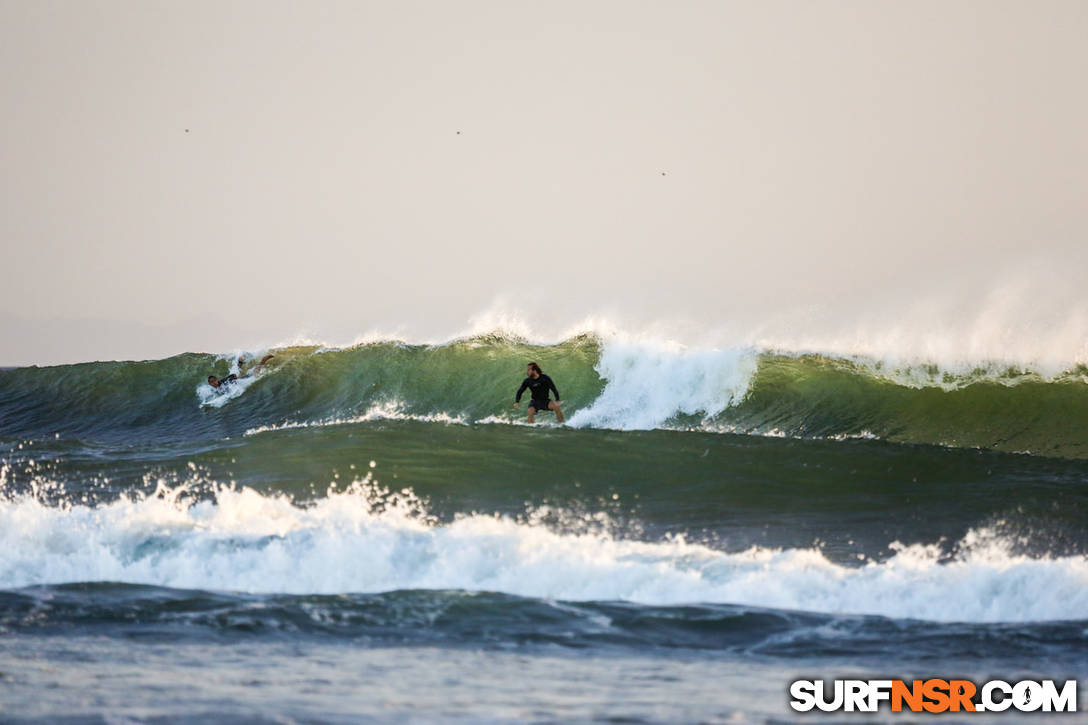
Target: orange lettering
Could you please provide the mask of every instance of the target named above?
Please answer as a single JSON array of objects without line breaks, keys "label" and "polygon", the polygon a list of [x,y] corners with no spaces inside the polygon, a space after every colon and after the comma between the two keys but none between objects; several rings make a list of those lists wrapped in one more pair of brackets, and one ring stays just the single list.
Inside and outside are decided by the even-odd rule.
[{"label": "orange lettering", "polygon": [[922,687],[923,695],[931,702],[926,702],[922,705],[926,711],[932,713],[939,713],[948,710],[950,697],[947,693],[949,689],[949,683],[942,679],[933,678],[924,682]]},{"label": "orange lettering", "polygon": [[975,711],[975,707],[971,699],[976,694],[976,686],[971,682],[967,680],[951,680],[949,683],[950,699],[950,709],[955,712],[960,711],[961,707],[965,711]]},{"label": "orange lettering", "polygon": [[905,700],[910,710],[914,712],[918,712],[922,710],[923,703],[922,690],[922,681],[918,680],[913,680],[911,689],[907,687],[905,682],[901,680],[896,680],[892,682],[891,701],[891,709],[895,712],[901,712]]}]

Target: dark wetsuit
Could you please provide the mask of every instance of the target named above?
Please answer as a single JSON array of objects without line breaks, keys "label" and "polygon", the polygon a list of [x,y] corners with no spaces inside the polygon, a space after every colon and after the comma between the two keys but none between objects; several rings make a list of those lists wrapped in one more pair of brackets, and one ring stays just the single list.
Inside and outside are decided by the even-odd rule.
[{"label": "dark wetsuit", "polygon": [[548,409],[549,401],[549,390],[554,391],[557,403],[560,399],[560,394],[551,378],[548,375],[541,373],[536,379],[529,377],[525,379],[516,394],[516,402],[520,402],[523,392],[528,388],[531,394],[531,401],[530,406],[539,411]]}]

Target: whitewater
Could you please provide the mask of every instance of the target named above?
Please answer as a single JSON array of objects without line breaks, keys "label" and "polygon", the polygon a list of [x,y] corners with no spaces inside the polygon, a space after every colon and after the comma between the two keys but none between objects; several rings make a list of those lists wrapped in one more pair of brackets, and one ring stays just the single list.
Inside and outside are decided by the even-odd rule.
[{"label": "whitewater", "polygon": [[263,495],[251,489],[219,489],[211,500],[185,502],[185,487],[99,506],[50,507],[30,498],[0,503],[0,588],[82,581],[108,581],[186,589],[289,594],[372,593],[414,589],[491,591],[550,600],[595,601],[621,600],[650,605],[718,603],[841,614],[866,614],[940,621],[1011,622],[1088,619],[1088,556],[1033,558],[1011,554],[1006,540],[986,530],[970,531],[947,559],[938,546],[890,544],[891,557],[850,567],[828,560],[818,548],[781,550],[756,547],[730,553],[676,539],[643,543],[601,532],[565,533],[538,522],[531,510],[521,521],[508,517],[471,514],[437,525],[408,489],[395,495],[359,480],[307,506],[297,506],[283,495]]},{"label": "whitewater", "polygon": [[[217,353],[183,353],[166,359],[0,369],[0,673],[14,673],[6,705],[40,712],[42,722],[77,713],[52,685],[33,660],[85,682],[101,671],[124,672],[123,680],[99,687],[103,711],[140,721],[202,719],[184,697],[134,697],[132,687],[155,688],[148,671],[200,682],[224,701],[243,703],[258,721],[330,707],[328,721],[354,722],[387,712],[370,699],[334,696],[348,690],[392,692],[391,683],[426,683],[433,698],[406,695],[398,710],[409,720],[524,720],[526,697],[516,682],[542,682],[533,710],[546,719],[593,719],[565,689],[574,670],[585,687],[613,692],[636,719],[775,722],[788,715],[778,686],[799,674],[856,670],[901,675],[1024,673],[1055,678],[1088,671],[1088,367],[1073,347],[1058,356],[902,356],[890,346],[683,343],[659,330],[633,334],[599,323],[549,339],[509,324],[425,343],[375,335],[343,347],[310,341]],[[512,400],[528,361],[538,362],[560,387],[566,426],[546,412],[531,426]],[[459,679],[467,671],[486,673],[470,705],[451,705],[437,673]],[[267,699],[259,682],[282,677],[313,683],[314,701]],[[645,680],[642,688],[614,689],[617,671]],[[256,374],[244,374],[237,360],[274,357]],[[721,710],[721,683],[746,694]],[[232,373],[239,382],[214,390],[205,379]]]}]

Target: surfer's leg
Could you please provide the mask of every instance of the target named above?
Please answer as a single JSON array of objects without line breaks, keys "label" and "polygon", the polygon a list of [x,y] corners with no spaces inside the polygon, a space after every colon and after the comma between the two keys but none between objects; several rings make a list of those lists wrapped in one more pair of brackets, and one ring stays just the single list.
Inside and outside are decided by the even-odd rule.
[{"label": "surfer's leg", "polygon": [[534,417],[536,411],[534,407],[530,405],[527,412],[527,417],[528,423],[532,424],[536,422]]},{"label": "surfer's leg", "polygon": [[555,412],[557,419],[559,423],[564,423],[564,417],[562,412],[558,401],[549,401],[549,409]]}]

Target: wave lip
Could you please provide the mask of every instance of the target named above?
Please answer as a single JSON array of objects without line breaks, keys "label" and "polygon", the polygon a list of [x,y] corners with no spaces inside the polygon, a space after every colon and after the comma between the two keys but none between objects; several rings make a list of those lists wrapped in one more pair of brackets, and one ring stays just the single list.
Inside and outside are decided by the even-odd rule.
[{"label": "wave lip", "polygon": [[409,490],[394,494],[370,484],[360,483],[301,507],[282,495],[263,495],[250,489],[220,489],[213,498],[192,502],[183,488],[98,506],[51,507],[29,498],[0,502],[0,589],[97,580],[187,589],[304,595],[419,590],[489,591],[548,600],[633,602],[646,605],[729,604],[840,615],[850,614],[936,621],[1011,622],[1088,620],[1088,556],[1034,558],[1011,554],[1007,542],[988,531],[975,531],[961,542],[957,556],[946,561],[936,546],[896,545],[892,557],[851,567],[831,562],[817,549],[721,551],[679,539],[636,541],[594,530],[560,531],[533,520],[476,514],[462,515],[449,524],[437,524]]}]

